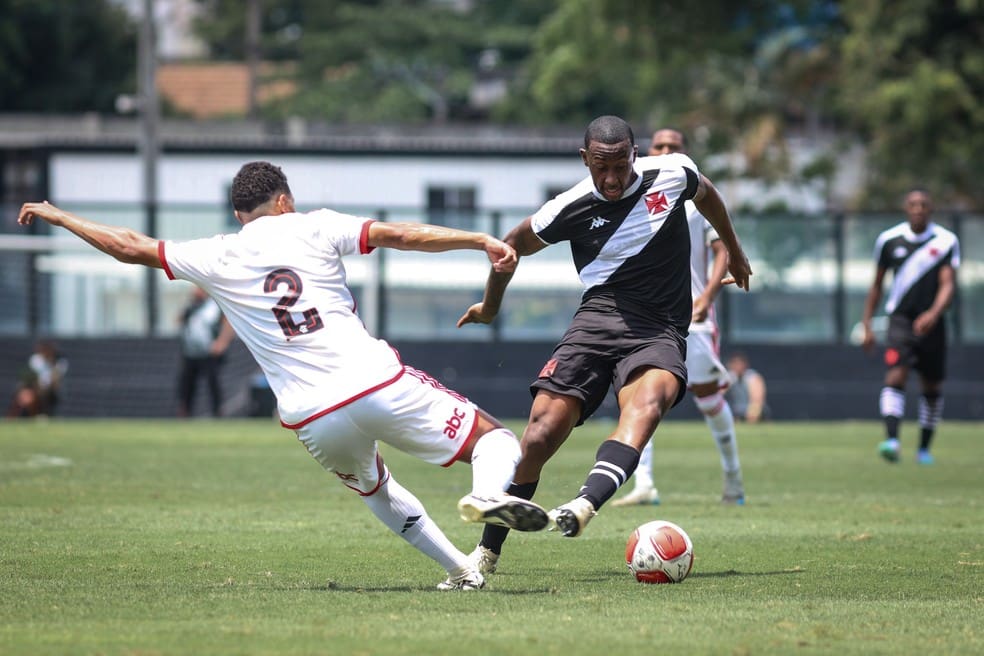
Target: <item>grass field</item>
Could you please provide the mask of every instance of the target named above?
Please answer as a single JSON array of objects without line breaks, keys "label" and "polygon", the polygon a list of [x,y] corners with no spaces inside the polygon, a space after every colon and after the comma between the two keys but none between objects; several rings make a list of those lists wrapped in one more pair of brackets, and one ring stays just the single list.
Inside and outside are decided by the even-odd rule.
[{"label": "grass field", "polygon": [[[703,424],[667,421],[657,435],[656,474],[663,505],[628,509],[605,507],[580,539],[564,539],[553,533],[514,534],[486,590],[476,593],[436,592],[444,571],[383,528],[355,496],[322,471],[287,430],[259,421],[70,421],[0,422],[0,654],[349,654],[655,654],[984,654],[984,424],[948,422],[939,430],[934,467],[914,465],[914,422],[903,427],[904,460],[895,466],[880,462],[874,450],[882,431],[877,423],[778,423],[739,430],[749,505],[721,507],[719,461]],[[648,586],[634,582],[624,566],[624,542],[635,525],[660,517],[687,528],[696,546],[694,572],[680,585]],[[396,478],[417,494],[456,544],[470,552],[481,530],[458,520],[454,503],[469,487],[470,471],[465,465],[442,470],[384,450]],[[595,423],[579,428],[547,469],[537,499],[549,508],[575,493],[609,424]]]}]

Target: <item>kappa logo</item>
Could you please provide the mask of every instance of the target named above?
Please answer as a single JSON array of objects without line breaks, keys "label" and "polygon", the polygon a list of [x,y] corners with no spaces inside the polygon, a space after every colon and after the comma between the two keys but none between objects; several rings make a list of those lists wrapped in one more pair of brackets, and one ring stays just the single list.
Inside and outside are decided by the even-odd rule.
[{"label": "kappa logo", "polygon": [[592,230],[601,227],[610,222],[609,220],[599,217],[593,218],[589,227],[589,230]]}]

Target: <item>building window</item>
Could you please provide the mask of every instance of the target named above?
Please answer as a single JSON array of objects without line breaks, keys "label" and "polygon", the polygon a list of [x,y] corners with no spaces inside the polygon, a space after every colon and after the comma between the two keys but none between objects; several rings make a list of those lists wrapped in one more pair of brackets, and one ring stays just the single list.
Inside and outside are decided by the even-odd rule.
[{"label": "building window", "polygon": [[476,197],[476,188],[471,186],[430,186],[427,190],[427,210],[429,223],[466,230],[474,230],[477,216]]}]

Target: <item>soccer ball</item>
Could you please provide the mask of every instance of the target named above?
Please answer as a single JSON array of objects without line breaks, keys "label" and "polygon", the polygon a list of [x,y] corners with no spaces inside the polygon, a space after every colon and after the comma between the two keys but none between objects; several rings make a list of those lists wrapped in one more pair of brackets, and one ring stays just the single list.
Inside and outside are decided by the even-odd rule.
[{"label": "soccer ball", "polygon": [[690,572],[693,562],[693,545],[691,539],[681,527],[668,521],[658,520],[646,523],[635,529],[629,538],[626,547],[626,564],[638,582],[647,583],[678,583],[685,579]]}]

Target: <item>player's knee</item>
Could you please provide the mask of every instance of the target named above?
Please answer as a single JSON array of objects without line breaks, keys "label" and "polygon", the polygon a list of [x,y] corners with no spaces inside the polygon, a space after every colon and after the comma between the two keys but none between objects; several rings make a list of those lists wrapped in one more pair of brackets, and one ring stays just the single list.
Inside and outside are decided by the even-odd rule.
[{"label": "player's knee", "polygon": [[720,413],[726,403],[724,396],[718,391],[705,396],[695,396],[694,401],[696,406],[701,413],[706,416],[711,417],[715,416]]}]

